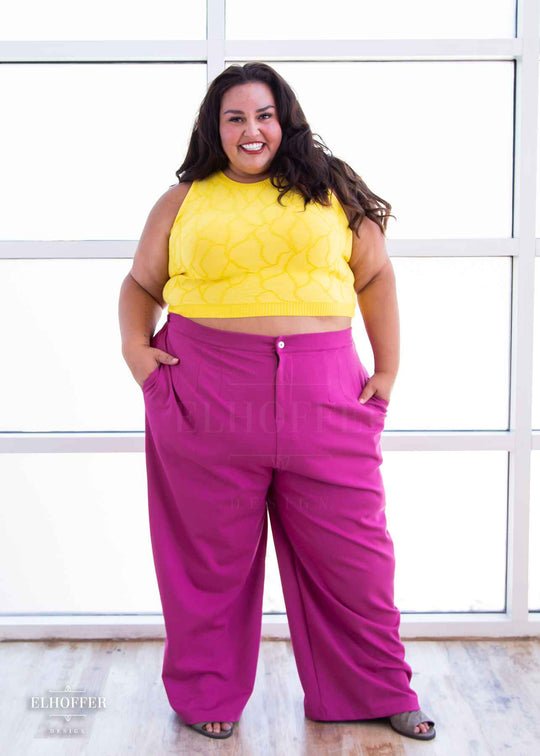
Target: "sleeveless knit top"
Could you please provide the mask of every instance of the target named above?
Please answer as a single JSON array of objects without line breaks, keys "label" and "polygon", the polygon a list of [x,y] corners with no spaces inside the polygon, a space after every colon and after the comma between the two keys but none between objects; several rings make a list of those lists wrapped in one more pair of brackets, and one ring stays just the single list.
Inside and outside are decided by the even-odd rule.
[{"label": "sleeveless knit top", "polygon": [[162,292],[168,311],[188,317],[238,317],[284,315],[339,315],[353,317],[357,300],[354,288],[354,275],[348,264],[352,250],[352,235],[345,212],[335,196],[330,192],[332,204],[328,207],[309,202],[304,212],[304,198],[297,190],[291,190],[277,203],[278,192],[269,179],[251,183],[237,182],[219,171],[202,180],[193,181],[172,226],[169,239],[168,280]]}]

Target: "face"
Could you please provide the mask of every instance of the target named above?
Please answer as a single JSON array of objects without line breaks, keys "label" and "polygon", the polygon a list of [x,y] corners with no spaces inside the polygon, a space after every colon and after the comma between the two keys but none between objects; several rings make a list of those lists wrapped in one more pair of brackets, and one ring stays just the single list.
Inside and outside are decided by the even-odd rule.
[{"label": "face", "polygon": [[[271,89],[263,82],[251,82],[235,86],[226,91],[222,99],[220,111],[220,135],[223,148],[228,158],[228,168],[225,172],[240,180],[260,180],[265,177],[281,142],[282,134],[275,102]],[[241,145],[262,141],[263,147],[255,152],[244,149]]]}]

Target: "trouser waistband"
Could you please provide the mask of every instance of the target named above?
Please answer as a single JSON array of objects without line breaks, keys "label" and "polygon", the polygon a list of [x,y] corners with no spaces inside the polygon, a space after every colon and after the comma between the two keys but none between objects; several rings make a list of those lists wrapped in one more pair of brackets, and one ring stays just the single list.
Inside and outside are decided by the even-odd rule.
[{"label": "trouser waistband", "polygon": [[269,352],[285,348],[289,351],[313,351],[339,348],[353,344],[352,327],[335,331],[302,333],[273,336],[261,334],[255,334],[224,330],[206,326],[178,314],[169,312],[167,316],[168,327],[190,338],[220,347],[250,351]]}]

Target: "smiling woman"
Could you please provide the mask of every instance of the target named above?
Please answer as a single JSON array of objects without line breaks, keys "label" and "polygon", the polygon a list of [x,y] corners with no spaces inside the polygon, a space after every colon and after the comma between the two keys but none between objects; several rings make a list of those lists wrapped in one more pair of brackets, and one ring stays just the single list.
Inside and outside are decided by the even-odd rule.
[{"label": "smiling woman", "polygon": [[[263,226],[257,235],[251,234],[252,226],[246,229],[246,237],[241,247],[237,238],[234,253],[227,243],[229,222],[241,208],[227,208],[233,194],[215,198],[220,207],[219,214],[204,214],[208,204],[208,192],[213,192],[210,176],[205,181],[206,203],[199,207],[198,193],[203,185],[188,192],[184,207],[180,208],[171,231],[169,277],[163,292],[171,312],[186,315],[196,322],[213,328],[263,334],[307,333],[350,328],[356,305],[355,294],[370,282],[389,261],[384,242],[384,232],[376,222],[365,216],[354,234],[339,196],[339,182],[329,188],[330,200],[325,194],[320,204],[311,190],[315,169],[307,160],[304,175],[298,176],[298,186],[286,186],[284,172],[273,168],[292,151],[299,137],[291,135],[292,125],[283,131],[277,104],[281,99],[269,81],[249,80],[225,89],[219,108],[219,138],[228,163],[214,176],[224,176],[238,185],[234,197],[241,197],[240,185],[255,184],[259,187],[275,173],[285,194],[290,191],[289,204],[299,206],[293,227],[287,219],[288,239],[277,222],[274,193],[266,190],[246,198],[254,223],[256,213],[274,221],[271,226]],[[186,235],[205,224],[204,240],[212,240],[213,255],[195,254]],[[305,274],[305,264],[297,257],[289,259],[298,243],[309,249],[309,264],[316,267],[308,282],[300,283]],[[271,276],[258,296],[257,287],[269,276],[259,262],[279,259],[285,274]],[[315,230],[323,221],[337,223],[343,229],[336,238],[328,225],[319,236]],[[291,110],[299,128],[305,129],[299,106]],[[270,232],[274,233],[273,242],[265,237],[264,250],[256,248],[258,239]],[[218,286],[214,285],[217,270],[229,270]],[[196,259],[204,260],[205,272],[198,264],[198,273],[190,265]],[[322,154],[320,150],[314,152],[313,161],[315,168]],[[309,151],[309,145],[298,152]],[[295,163],[288,160],[294,172]],[[284,254],[283,245],[290,251]]]},{"label": "smiling woman", "polygon": [[[418,739],[434,738],[433,722],[421,711],[399,634],[399,611],[393,603],[394,549],[386,526],[381,443],[397,351],[397,306],[391,266],[383,242],[389,204],[373,195],[349,165],[326,152],[312,134],[292,88],[267,64],[230,66],[212,82],[201,105],[184,164],[176,171],[184,190],[174,220],[167,202],[154,244],[138,248],[134,265],[149,257],[163,273],[162,298],[170,306],[166,322],[145,347],[143,334],[131,353],[163,363],[144,382],[146,457],[151,535],[167,636],[161,677],[172,707],[188,725],[210,738],[230,737],[253,689],[259,653],[268,517],[271,524],[296,661],[305,695],[305,716],[321,722],[388,717],[393,728]],[[371,378],[355,350],[350,323],[358,298],[374,350],[377,369]],[[166,244],[163,229],[173,223]]]}]

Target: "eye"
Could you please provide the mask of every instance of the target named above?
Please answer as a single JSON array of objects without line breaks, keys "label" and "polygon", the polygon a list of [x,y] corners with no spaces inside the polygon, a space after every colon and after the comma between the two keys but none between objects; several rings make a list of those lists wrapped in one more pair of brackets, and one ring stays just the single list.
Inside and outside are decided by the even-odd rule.
[{"label": "eye", "polygon": [[[266,116],[269,118],[273,117],[272,116],[272,114],[268,113],[264,113],[260,116],[261,118]],[[231,117],[229,120],[232,122],[237,120],[241,118],[240,116],[235,116],[237,117]]]}]

